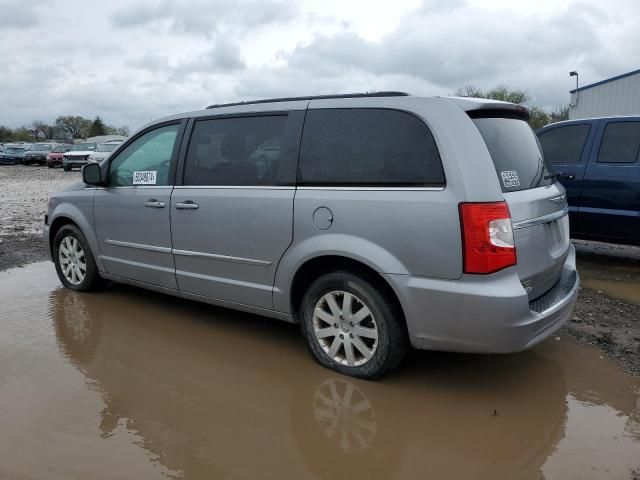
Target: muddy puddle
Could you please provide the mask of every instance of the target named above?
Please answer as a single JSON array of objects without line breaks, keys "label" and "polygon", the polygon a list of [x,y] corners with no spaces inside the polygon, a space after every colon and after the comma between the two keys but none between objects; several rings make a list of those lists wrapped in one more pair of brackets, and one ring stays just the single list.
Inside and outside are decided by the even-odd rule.
[{"label": "muddy puddle", "polygon": [[[636,247],[616,245],[611,245],[609,251],[610,255],[602,255],[590,253],[581,253],[578,257],[578,268],[580,273],[582,286],[618,299],[640,305],[640,247]],[[625,253],[627,256],[615,255],[616,249]]]},{"label": "muddy puddle", "polygon": [[400,370],[380,382],[364,382],[340,376],[317,366],[307,353],[295,326],[123,287],[95,294],[79,294],[60,288],[51,263],[40,263],[0,273],[0,478],[90,479],[94,478],[321,479],[483,478],[502,479],[638,478],[640,474],[640,381],[626,375],[591,347],[579,346],[564,338],[552,338],[531,351],[509,356],[477,356],[414,352]]},{"label": "muddy puddle", "polygon": [[640,305],[640,282],[626,282],[611,280],[605,280],[590,278],[583,278],[582,286],[609,295],[609,296],[623,300]]}]

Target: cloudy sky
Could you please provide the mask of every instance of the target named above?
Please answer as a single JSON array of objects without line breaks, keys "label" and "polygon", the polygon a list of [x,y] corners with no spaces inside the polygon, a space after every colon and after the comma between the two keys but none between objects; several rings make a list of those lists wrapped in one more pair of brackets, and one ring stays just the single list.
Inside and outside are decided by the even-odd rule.
[{"label": "cloudy sky", "polygon": [[393,89],[421,95],[447,95],[468,84],[485,89],[501,83],[528,91],[535,104],[548,108],[568,102],[575,79],[568,76],[569,70],[578,69],[582,85],[640,68],[640,4],[637,0],[523,1],[499,0],[188,0],[112,0],[101,2],[82,0],[0,0],[0,125],[20,126],[36,119],[51,122],[59,115],[102,116],[107,123],[135,128],[161,115],[202,108],[212,103],[280,96]]}]

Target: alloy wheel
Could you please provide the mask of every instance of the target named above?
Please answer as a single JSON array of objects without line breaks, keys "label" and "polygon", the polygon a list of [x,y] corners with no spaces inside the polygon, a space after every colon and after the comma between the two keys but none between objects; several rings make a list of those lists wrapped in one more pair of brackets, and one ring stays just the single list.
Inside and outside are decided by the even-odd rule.
[{"label": "alloy wheel", "polygon": [[370,309],[360,298],[353,294],[345,291],[336,290],[325,294],[317,302],[314,309],[312,322],[315,336],[322,350],[333,360],[343,365],[352,367],[363,365],[372,359],[378,346],[378,329],[376,321]]},{"label": "alloy wheel", "polygon": [[70,235],[63,238],[58,247],[58,257],[61,270],[66,280],[73,285],[79,285],[84,281],[87,269],[84,251],[78,239]]}]

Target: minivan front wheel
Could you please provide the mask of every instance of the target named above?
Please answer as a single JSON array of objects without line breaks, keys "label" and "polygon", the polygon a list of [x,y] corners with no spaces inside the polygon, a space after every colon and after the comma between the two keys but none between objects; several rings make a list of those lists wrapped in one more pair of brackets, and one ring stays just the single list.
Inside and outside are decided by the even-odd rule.
[{"label": "minivan front wheel", "polygon": [[384,291],[366,280],[349,272],[339,271],[320,276],[308,289],[303,298],[301,308],[301,319],[303,334],[313,355],[319,363],[338,372],[359,378],[376,379],[395,368],[406,354],[408,342],[406,332],[399,313],[395,304]]},{"label": "minivan front wheel", "polygon": [[96,264],[86,239],[79,229],[72,225],[64,225],[56,234],[53,245],[53,258],[58,276],[63,285],[68,288],[79,291],[88,291],[96,289],[99,285],[101,280],[99,276]]}]

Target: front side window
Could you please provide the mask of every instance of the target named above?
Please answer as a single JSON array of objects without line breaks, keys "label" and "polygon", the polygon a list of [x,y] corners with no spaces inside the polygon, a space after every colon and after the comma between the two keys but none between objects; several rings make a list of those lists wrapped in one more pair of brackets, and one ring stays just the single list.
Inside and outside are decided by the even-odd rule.
[{"label": "front side window", "polygon": [[184,185],[233,186],[244,186],[277,185],[281,161],[283,156],[281,150],[287,119],[287,115],[227,118],[196,121],[194,126],[187,154],[184,175]]},{"label": "front side window", "polygon": [[434,139],[426,124],[414,116],[405,112],[386,109],[320,109],[307,111],[300,153],[298,180],[302,185],[358,186],[443,186],[445,182],[443,168]]},{"label": "front side window", "polygon": [[606,127],[597,160],[598,163],[609,163],[628,164],[635,163],[638,159],[640,147],[640,122],[617,122],[615,123],[609,123]]},{"label": "front side window", "polygon": [[590,125],[584,124],[582,125],[572,125],[551,129],[540,134],[539,138],[545,158],[550,164],[572,164],[579,163],[580,161],[584,146],[590,130]]},{"label": "front side window", "polygon": [[131,143],[114,158],[109,167],[109,179],[108,184],[113,187],[122,186],[149,185],[169,185],[170,165],[179,128],[178,124],[161,127],[144,134]]}]

